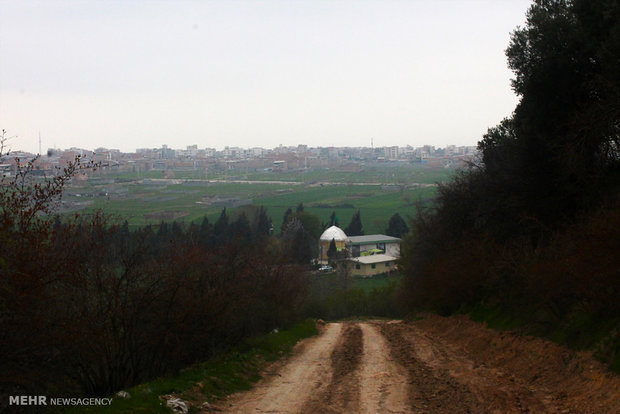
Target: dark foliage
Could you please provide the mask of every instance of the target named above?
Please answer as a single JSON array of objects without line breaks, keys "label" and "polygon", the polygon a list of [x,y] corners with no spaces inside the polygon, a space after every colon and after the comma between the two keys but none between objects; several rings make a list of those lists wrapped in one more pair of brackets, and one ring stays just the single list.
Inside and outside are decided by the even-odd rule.
[{"label": "dark foliage", "polygon": [[316,240],[306,229],[301,220],[294,216],[288,222],[283,230],[282,239],[284,243],[284,249],[285,255],[291,263],[308,265],[314,256],[316,249]]},{"label": "dark foliage", "polygon": [[334,239],[332,239],[329,245],[328,251],[327,252],[327,256],[330,261],[331,261],[335,260],[338,252]]},{"label": "dark foliage", "polygon": [[409,232],[409,228],[403,218],[397,212],[389,219],[388,226],[385,231],[385,234],[389,236],[401,238]]},{"label": "dark foliage", "polygon": [[156,376],[172,372],[229,347],[250,336],[261,334],[296,320],[306,290],[305,273],[294,265],[284,264],[277,256],[266,251],[266,243],[252,243],[260,238],[243,214],[230,224],[224,210],[213,229],[206,218],[201,224],[187,227],[180,223],[161,223],[156,230],[149,226],[130,232],[126,222],[119,223],[101,214],[61,221],[48,214],[53,201],[62,194],[62,187],[78,166],[69,167],[58,180],[37,182],[28,180],[27,165],[22,175],[0,186],[1,209],[0,222],[0,362],[0,395],[5,402],[8,395],[106,395]]},{"label": "dark foliage", "polygon": [[352,217],[351,221],[348,226],[343,230],[347,236],[359,236],[364,235],[363,226],[362,224],[360,210],[358,210]]},{"label": "dark foliage", "polygon": [[253,226],[254,230],[255,239],[260,242],[264,240],[269,237],[272,231],[272,223],[270,218],[268,217],[266,209],[262,205],[255,217]]},{"label": "dark foliage", "polygon": [[[507,54],[509,66],[515,73],[513,87],[520,99],[513,115],[488,131],[477,145],[481,155],[479,162],[440,187],[436,206],[432,209],[421,209],[403,248],[400,267],[407,275],[407,296],[411,308],[425,307],[448,313],[477,306],[496,306],[519,315],[524,320],[543,326],[546,333],[571,322],[576,314],[609,321],[619,318],[620,310],[610,297],[620,292],[620,278],[617,248],[618,232],[601,225],[604,219],[617,228],[620,173],[620,62],[620,4],[610,0],[536,0],[528,12],[526,25],[513,32]],[[608,337],[606,343],[618,343],[617,333],[615,339]],[[610,348],[610,359],[620,346]]]},{"label": "dark foliage", "polygon": [[284,217],[283,215],[283,220],[281,228],[281,232],[283,232],[287,224],[291,218],[291,216],[293,213],[292,209],[289,207],[285,212]]},{"label": "dark foliage", "polygon": [[303,264],[309,264],[311,260],[317,256],[318,250],[318,240],[323,230],[323,227],[318,216],[302,210],[304,205],[300,204],[294,213],[291,208],[286,210],[284,217],[281,237],[284,243],[285,254],[292,263]]}]

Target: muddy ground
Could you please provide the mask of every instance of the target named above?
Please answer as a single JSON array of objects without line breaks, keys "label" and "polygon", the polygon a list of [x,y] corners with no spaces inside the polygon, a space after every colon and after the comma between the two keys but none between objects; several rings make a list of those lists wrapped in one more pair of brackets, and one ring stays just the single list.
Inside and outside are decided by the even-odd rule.
[{"label": "muddy ground", "polygon": [[444,318],[427,314],[420,320],[411,322],[393,321],[359,321],[326,324],[320,335],[300,343],[290,358],[268,371],[253,390],[233,395],[211,406],[210,411],[237,413],[547,413],[620,413],[620,379],[587,354],[573,352],[545,340],[504,332],[493,331],[464,317]]}]

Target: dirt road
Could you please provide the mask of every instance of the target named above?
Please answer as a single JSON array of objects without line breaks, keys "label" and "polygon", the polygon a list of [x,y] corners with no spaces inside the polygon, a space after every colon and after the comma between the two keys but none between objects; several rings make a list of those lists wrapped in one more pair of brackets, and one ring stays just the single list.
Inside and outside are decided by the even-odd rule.
[{"label": "dirt road", "polygon": [[320,335],[300,343],[291,357],[274,372],[268,372],[253,390],[231,396],[220,404],[216,410],[233,413],[548,413],[620,413],[620,377],[613,375],[588,355],[574,353],[544,340],[491,330],[464,317],[444,318],[428,315],[420,320],[412,322],[363,321],[327,324]]}]

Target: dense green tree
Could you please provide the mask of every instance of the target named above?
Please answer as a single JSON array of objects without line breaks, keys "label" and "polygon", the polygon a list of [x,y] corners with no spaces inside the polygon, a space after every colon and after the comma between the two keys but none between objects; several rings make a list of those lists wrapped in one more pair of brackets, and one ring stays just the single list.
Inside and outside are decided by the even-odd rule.
[{"label": "dense green tree", "polygon": [[252,237],[252,231],[249,220],[243,211],[229,227],[230,239],[243,244],[247,244],[251,243]]},{"label": "dense green tree", "polygon": [[184,232],[183,225],[182,223],[175,220],[172,222],[171,229],[172,236],[175,240],[176,239],[182,238],[184,236]]},{"label": "dense green tree", "polygon": [[283,233],[285,228],[287,224],[290,220],[291,216],[293,213],[292,209],[289,206],[285,212],[283,218],[283,220],[281,228],[281,233]]},{"label": "dense green tree", "polygon": [[385,231],[386,235],[401,238],[409,232],[409,228],[402,217],[396,212],[389,220],[388,226]]},{"label": "dense green tree", "polygon": [[[407,276],[410,295],[418,302],[447,312],[482,301],[513,306],[519,310],[538,294],[539,283],[554,286],[549,297],[541,299],[535,306],[547,309],[559,318],[570,313],[573,305],[582,311],[588,306],[600,313],[603,294],[585,301],[587,280],[591,272],[565,271],[566,279],[539,262],[546,248],[562,249],[552,244],[578,222],[602,209],[610,216],[614,217],[620,173],[620,3],[616,0],[535,0],[528,11],[526,24],[513,32],[506,53],[510,69],[514,72],[513,88],[520,99],[514,113],[487,132],[478,144],[481,157],[471,168],[456,175],[451,182],[439,186],[439,195],[433,209],[419,211],[414,230],[405,237],[400,268]],[[529,276],[523,263],[528,263],[543,279],[548,274],[556,274],[542,283],[535,282],[528,286],[525,281]],[[558,264],[574,260],[574,254],[564,257],[552,250],[549,254]],[[591,249],[598,252],[609,252],[607,244]],[[602,285],[600,292],[616,290],[612,287]],[[587,269],[591,264],[586,259],[581,265]],[[574,289],[567,293],[572,282]],[[613,314],[609,305],[606,311]]]},{"label": "dense green tree", "polygon": [[295,263],[304,264],[309,264],[313,257],[313,247],[314,245],[312,237],[300,226],[295,233],[291,244],[294,260]]},{"label": "dense green tree", "polygon": [[285,250],[291,262],[299,264],[308,264],[315,255],[315,240],[304,227],[303,223],[296,217],[292,217],[284,227],[282,237],[285,242]]},{"label": "dense green tree", "polygon": [[300,221],[305,229],[313,239],[318,240],[322,232],[322,228],[320,220],[318,216],[314,214],[309,212],[304,211],[302,212],[295,212],[291,217],[296,219]]},{"label": "dense green tree", "polygon": [[303,212],[304,211],[304,207],[302,202],[300,202],[296,208],[296,212],[299,213]]},{"label": "dense green tree", "polygon": [[364,234],[360,211],[359,209],[353,216],[349,224],[344,231],[347,236],[360,236]]},{"label": "dense green tree", "polygon": [[267,214],[267,210],[261,205],[254,219],[254,223],[253,227],[256,240],[263,240],[270,235],[272,228],[272,223],[270,219]]},{"label": "dense green tree", "polygon": [[158,244],[161,245],[165,244],[165,243],[169,242],[171,234],[170,230],[170,226],[166,222],[162,220],[159,225],[158,228],[156,235],[157,235]]},{"label": "dense green tree", "polygon": [[335,211],[332,211],[331,215],[330,216],[330,222],[329,226],[339,226],[339,220],[337,216]]},{"label": "dense green tree", "polygon": [[327,252],[327,256],[330,262],[334,260],[335,260],[336,256],[337,256],[338,252],[334,239],[332,239],[329,245],[328,251]]},{"label": "dense green tree", "polygon": [[536,0],[528,11],[526,25],[512,33],[510,44],[506,52],[509,66],[514,71],[513,89],[520,98],[512,119],[491,130],[479,145],[489,174],[497,172],[496,166],[507,169],[502,174],[510,183],[509,192],[518,192],[521,209],[548,223],[563,219],[592,204],[596,204],[608,174],[618,163],[620,144],[620,64],[617,58],[620,54],[620,4],[614,0]]},{"label": "dense green tree", "polygon": [[205,216],[202,221],[199,228],[198,233],[199,231],[199,238],[200,242],[204,245],[208,245],[210,243],[213,233],[212,234],[213,227],[210,223],[207,217]]},{"label": "dense green tree", "polygon": [[226,207],[221,212],[218,218],[213,227],[214,239],[216,242],[221,243],[225,242],[229,240],[229,220],[228,216],[226,212]]}]

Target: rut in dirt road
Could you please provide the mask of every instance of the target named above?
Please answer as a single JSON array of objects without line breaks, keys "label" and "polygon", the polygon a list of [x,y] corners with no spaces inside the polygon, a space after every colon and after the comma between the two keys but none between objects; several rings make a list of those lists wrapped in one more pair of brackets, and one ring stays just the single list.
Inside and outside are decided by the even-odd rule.
[{"label": "rut in dirt road", "polygon": [[321,389],[331,376],[330,356],[340,337],[342,324],[328,324],[321,335],[307,340],[303,342],[297,352],[280,371],[280,372],[261,382],[251,391],[231,396],[226,403],[226,407],[217,410],[232,413],[300,413],[309,396]]},{"label": "rut in dirt road", "polygon": [[542,413],[552,413],[562,411],[545,400],[545,396],[532,390],[528,387],[508,378],[499,370],[480,366],[445,342],[436,337],[432,337],[414,326],[401,325],[395,329],[400,329],[404,332],[403,336],[409,348],[413,350],[417,359],[436,372],[436,376],[444,377],[448,376],[458,383],[461,388],[466,387],[476,399],[475,412],[481,409],[485,412],[498,413],[519,413],[523,412]]},{"label": "rut in dirt road", "polygon": [[304,341],[291,358],[282,368],[278,374],[260,382],[253,390],[231,396],[221,408],[224,412],[237,413],[373,413],[406,413],[413,412],[408,408],[407,397],[407,374],[390,355],[387,342],[373,325],[366,323],[345,322],[328,324],[321,336]]},{"label": "rut in dirt road", "polygon": [[305,340],[297,346],[289,360],[280,362],[276,375],[270,375],[250,391],[230,396],[217,410],[238,413],[492,413],[605,413],[620,412],[620,378],[607,371],[589,356],[577,354],[544,340],[489,330],[481,324],[459,317],[444,318],[428,315],[414,322],[390,321],[327,323],[319,336]]},{"label": "rut in dirt road", "polygon": [[392,356],[406,369],[409,376],[409,403],[413,412],[428,413],[477,413],[483,411],[471,391],[460,384],[453,378],[445,372],[437,372],[432,370],[418,358],[414,347],[404,337],[400,324],[379,324],[381,334],[387,339]]},{"label": "rut in dirt road", "polygon": [[317,394],[311,396],[301,411],[307,413],[359,413],[360,383],[357,373],[362,358],[363,346],[362,331],[357,324],[345,324],[341,337],[331,355],[330,359],[332,370],[331,381]]},{"label": "rut in dirt road", "polygon": [[369,414],[380,413],[406,413],[411,411],[407,399],[408,385],[407,373],[404,367],[400,366],[390,354],[386,339],[382,336],[375,325],[366,323],[360,325],[363,333],[364,347],[362,364],[360,370],[360,383],[361,389],[360,412]]}]

